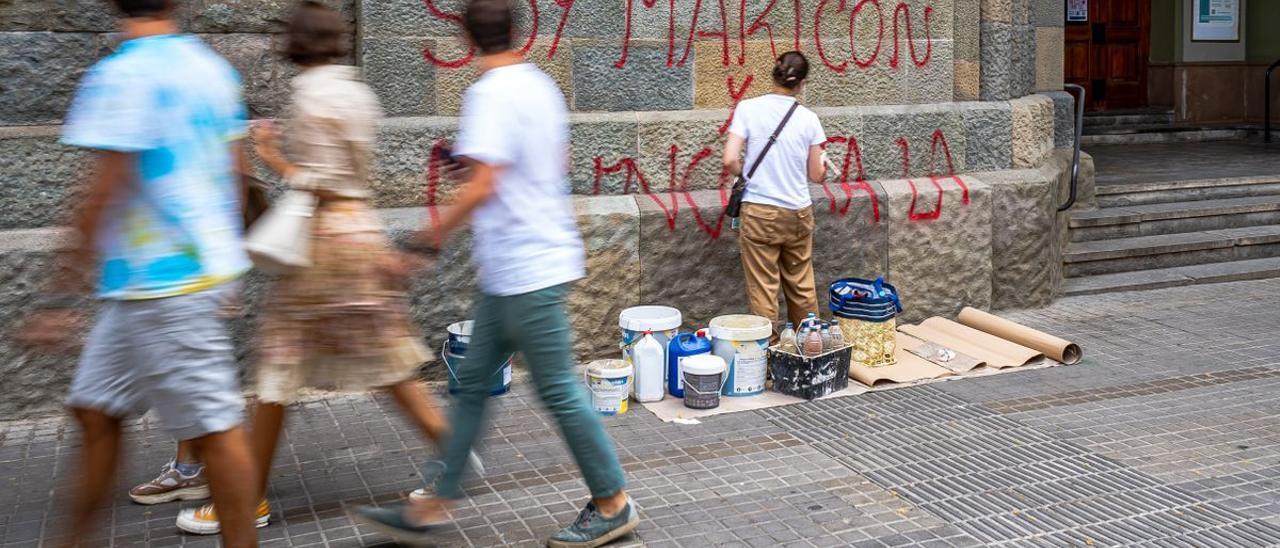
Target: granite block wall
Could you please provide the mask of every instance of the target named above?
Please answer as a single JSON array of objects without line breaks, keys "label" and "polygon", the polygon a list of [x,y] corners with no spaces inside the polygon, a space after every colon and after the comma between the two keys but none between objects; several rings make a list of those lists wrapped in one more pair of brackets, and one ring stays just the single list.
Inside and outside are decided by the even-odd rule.
[{"label": "granite block wall", "polygon": [[[776,54],[797,48],[811,59],[813,80],[808,99],[816,106],[840,106],[864,104],[951,102],[955,98],[955,64],[976,62],[976,0],[918,0],[845,2],[799,0],[792,6],[758,0],[738,4],[694,1],[649,4],[632,0],[577,0],[570,2],[527,0],[517,3],[521,21],[518,42],[526,49],[529,59],[553,74],[568,75],[561,85],[572,108],[578,111],[645,111],[732,107],[737,99],[759,95],[770,90],[769,70]],[[455,115],[456,97],[475,74],[465,66],[476,54],[458,39],[460,2],[438,2],[365,0],[361,1],[361,57],[370,70],[370,83],[379,91],[396,92],[397,100],[388,106],[396,116]],[[966,28],[964,57],[956,55],[957,21]],[[406,70],[385,70],[396,65]]]},{"label": "granite block wall", "polygon": [[[113,10],[107,0],[8,0],[0,3],[0,76],[0,126],[54,124],[61,121],[69,105],[79,79],[90,65],[113,50],[120,40]],[[290,0],[185,0],[179,9],[178,20],[184,30],[199,37],[224,56],[239,70],[244,81],[246,102],[253,117],[271,117],[282,114],[288,91],[288,81],[297,71],[274,53],[279,41],[275,38],[294,3]],[[345,12],[354,27],[356,21],[354,0],[331,0],[329,4]]]},{"label": "granite block wall", "polygon": [[[1061,280],[1060,269],[1052,264],[1059,235],[1050,201],[1064,174],[1064,162],[1054,158],[1037,169],[1002,171],[957,177],[919,177],[841,185],[811,186],[816,224],[814,263],[819,289],[842,277],[885,277],[902,291],[905,309],[901,321],[913,322],[934,315],[952,315],[965,305],[983,308],[1038,306],[1050,300]],[[716,315],[747,312],[736,234],[721,215],[722,197],[713,190],[644,195],[575,197],[575,211],[587,254],[587,277],[573,285],[568,301],[578,360],[613,357],[617,351],[617,317],[623,308],[641,304],[669,304],[683,310],[687,328],[703,327]],[[0,390],[0,414],[13,418],[56,412],[75,363],[75,354],[48,354],[21,347],[13,338],[23,318],[30,312],[62,240],[57,228],[6,230],[0,240],[0,374],[7,380]],[[410,289],[412,316],[430,347],[441,348],[447,324],[469,318],[477,286],[469,264],[472,238],[465,231],[453,238],[435,269],[418,274]],[[229,322],[245,372],[251,371],[259,306],[271,281],[255,274],[244,283],[243,309]],[[420,207],[383,209],[381,215],[395,241],[430,226],[430,211]],[[438,381],[446,377],[439,360],[424,365],[423,376]],[[819,290],[820,306],[826,307],[826,292]]]},{"label": "granite block wall", "polygon": [[[819,115],[828,136],[827,150],[838,171],[812,189],[817,227],[814,262],[819,289],[839,278],[885,276],[905,292],[905,321],[976,307],[1038,307],[1060,289],[1064,216],[1053,213],[1069,178],[1070,97],[1061,95],[1061,0],[748,0],[740,3],[704,0],[514,0],[519,19],[518,44],[562,88],[571,111],[570,186],[588,255],[588,273],[568,298],[580,360],[614,355],[618,314],[627,305],[658,303],[680,306],[690,327],[705,325],[714,315],[746,311],[736,236],[722,215],[727,182],[719,157],[733,108],[739,101],[771,91],[770,71],[776,54],[798,48],[810,58],[812,72],[801,100]],[[0,412],[15,417],[55,411],[75,357],[42,355],[15,345],[12,328],[32,307],[85,170],[87,154],[56,143],[67,107],[83,70],[115,48],[120,39],[106,0],[0,0],[0,376]],[[465,0],[327,0],[347,13],[356,32],[350,62],[359,64],[389,114],[379,128],[372,198],[394,238],[403,238],[447,207],[456,189],[431,162],[432,149],[454,139],[463,91],[477,76],[473,51],[460,39],[457,17]],[[257,119],[284,115],[293,69],[274,54],[292,0],[183,0],[180,24],[229,59],[242,74],[250,114]],[[437,269],[418,277],[411,292],[413,315],[429,344],[439,347],[445,324],[468,318],[476,283],[469,267],[470,236],[455,237]],[[231,323],[245,367],[251,364],[257,298],[270,288],[269,280],[255,274],[246,285],[246,309]],[[1081,204],[1093,203],[1091,162],[1081,168]],[[438,361],[423,371],[429,379],[445,377]]]}]

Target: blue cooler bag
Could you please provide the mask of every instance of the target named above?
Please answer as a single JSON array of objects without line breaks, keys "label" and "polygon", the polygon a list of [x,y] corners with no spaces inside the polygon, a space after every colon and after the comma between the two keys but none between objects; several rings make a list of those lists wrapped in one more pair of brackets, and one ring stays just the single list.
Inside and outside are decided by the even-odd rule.
[{"label": "blue cooler bag", "polygon": [[895,363],[894,353],[896,349],[896,317],[902,310],[898,291],[880,277],[872,281],[856,278],[847,278],[831,283],[829,306],[837,320],[843,336],[853,346],[852,361],[870,367],[888,366]]}]

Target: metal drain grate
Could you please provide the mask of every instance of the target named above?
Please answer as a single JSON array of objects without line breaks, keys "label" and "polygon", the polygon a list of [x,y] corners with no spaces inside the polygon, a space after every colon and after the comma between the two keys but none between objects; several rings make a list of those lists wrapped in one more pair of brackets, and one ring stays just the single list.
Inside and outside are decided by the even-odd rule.
[{"label": "metal drain grate", "polygon": [[1012,419],[930,387],[915,387],[764,410],[761,414],[807,443],[917,506],[952,523],[973,537],[988,543],[1037,541],[1049,545],[1134,545],[1170,539],[1202,546],[1280,545],[1280,527],[1232,512]]}]

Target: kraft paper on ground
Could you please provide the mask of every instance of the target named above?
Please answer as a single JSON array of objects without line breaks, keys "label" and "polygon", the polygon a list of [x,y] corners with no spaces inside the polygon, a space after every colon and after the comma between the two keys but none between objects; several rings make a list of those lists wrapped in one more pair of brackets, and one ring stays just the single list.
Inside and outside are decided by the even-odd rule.
[{"label": "kraft paper on ground", "polygon": [[941,317],[932,317],[916,325],[899,326],[899,330],[920,339],[938,344],[978,359],[987,366],[997,368],[1018,367],[1044,358],[1044,353],[1004,339],[992,334]]},{"label": "kraft paper on ground", "polygon": [[959,323],[1039,352],[1052,359],[1067,364],[1077,364],[1082,359],[1082,350],[1078,345],[1061,338],[1039,331],[977,309],[965,307],[957,318]]},{"label": "kraft paper on ground", "polygon": [[[810,400],[782,394],[770,389],[756,396],[740,397],[721,397],[719,407],[705,410],[690,409],[684,406],[682,399],[668,395],[661,401],[638,404],[633,400],[631,405],[642,405],[665,422],[683,422],[721,414],[762,409],[805,402]],[[866,387],[851,382],[847,388],[819,399],[861,394],[869,391]]]},{"label": "kraft paper on ground", "polygon": [[858,362],[852,362],[849,371],[850,378],[868,386],[874,386],[880,382],[909,383],[925,379],[934,379],[955,374],[945,368],[930,362],[908,351],[925,343],[914,337],[900,332],[896,333],[895,364],[870,368]]}]

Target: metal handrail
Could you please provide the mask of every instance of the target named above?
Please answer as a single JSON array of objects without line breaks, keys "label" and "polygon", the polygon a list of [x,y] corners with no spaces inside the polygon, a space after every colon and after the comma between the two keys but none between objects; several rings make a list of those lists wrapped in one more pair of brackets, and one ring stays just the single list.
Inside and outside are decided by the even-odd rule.
[{"label": "metal handrail", "polygon": [[1076,84],[1065,84],[1064,88],[1078,90],[1079,96],[1075,103],[1076,109],[1074,132],[1072,168],[1069,196],[1066,202],[1057,209],[1058,213],[1065,211],[1073,206],[1077,198],[1078,177],[1080,166],[1081,142],[1084,108],[1086,96],[1086,91],[1084,87]]},{"label": "metal handrail", "polygon": [[1280,60],[1276,60],[1265,72],[1264,80],[1264,142],[1271,143],[1271,89],[1272,73],[1276,68],[1280,67]]}]

